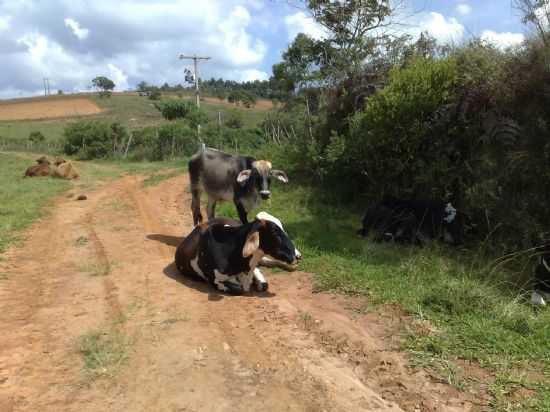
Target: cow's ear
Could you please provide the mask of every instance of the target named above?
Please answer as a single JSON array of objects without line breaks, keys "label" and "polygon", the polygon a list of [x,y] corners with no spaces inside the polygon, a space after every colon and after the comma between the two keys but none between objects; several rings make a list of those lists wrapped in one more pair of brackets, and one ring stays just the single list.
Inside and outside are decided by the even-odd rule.
[{"label": "cow's ear", "polygon": [[279,180],[284,183],[288,183],[289,180],[288,177],[284,171],[273,169],[275,170],[271,170],[271,175]]},{"label": "cow's ear", "polygon": [[247,169],[242,171],[238,174],[236,181],[240,184],[244,184],[250,177],[252,172],[251,169]]},{"label": "cow's ear", "polygon": [[248,234],[248,235],[244,244],[243,250],[242,253],[243,257],[248,257],[255,253],[259,248],[260,244],[260,240],[259,233],[257,230]]}]

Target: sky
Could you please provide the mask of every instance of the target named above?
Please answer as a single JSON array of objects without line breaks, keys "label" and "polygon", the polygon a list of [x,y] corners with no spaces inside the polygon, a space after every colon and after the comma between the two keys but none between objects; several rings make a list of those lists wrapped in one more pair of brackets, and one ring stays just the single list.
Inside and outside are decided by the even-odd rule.
[{"label": "sky", "polygon": [[[181,53],[209,56],[211,60],[201,63],[199,73],[202,78],[212,77],[243,81],[270,78],[272,65],[280,60],[282,52],[300,31],[315,37],[323,37],[323,31],[309,16],[307,11],[291,6],[284,0],[26,0],[0,0],[0,99],[43,94],[43,77],[49,78],[52,91],[59,89],[68,92],[89,90],[94,77],[101,75],[111,78],[117,85],[116,90],[130,90],[143,80],[156,85],[183,83],[185,68],[191,68],[191,63],[177,59]],[[458,43],[478,35],[500,47],[521,43],[527,33],[517,12],[511,8],[511,0],[400,0],[403,4],[394,20],[400,22],[394,30],[416,36],[425,30],[442,42]]]}]

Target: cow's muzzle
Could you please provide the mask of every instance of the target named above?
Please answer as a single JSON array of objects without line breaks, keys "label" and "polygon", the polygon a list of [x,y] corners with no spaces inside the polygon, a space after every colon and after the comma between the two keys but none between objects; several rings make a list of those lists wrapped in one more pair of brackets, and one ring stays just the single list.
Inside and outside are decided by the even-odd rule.
[{"label": "cow's muzzle", "polygon": [[271,192],[268,190],[263,190],[259,192],[262,199],[266,200],[270,198]]}]

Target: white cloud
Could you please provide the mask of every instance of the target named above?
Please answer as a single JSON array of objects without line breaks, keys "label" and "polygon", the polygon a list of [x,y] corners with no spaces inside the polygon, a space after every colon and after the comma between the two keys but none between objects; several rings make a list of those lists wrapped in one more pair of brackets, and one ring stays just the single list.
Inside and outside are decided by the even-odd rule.
[{"label": "white cloud", "polygon": [[56,0],[22,0],[7,2],[0,1],[0,61],[10,61],[0,77],[0,97],[33,95],[42,88],[42,77],[50,77],[52,86],[67,91],[87,90],[93,77],[103,75],[112,79],[120,90],[134,87],[141,79],[153,84],[172,83],[183,83],[183,69],[187,63],[177,59],[180,53],[211,56],[211,61],[201,63],[199,73],[202,78],[219,77],[234,80],[268,79],[264,62],[269,48],[263,39],[264,30],[258,35],[258,12],[263,16],[267,13],[262,0],[200,0],[190,5],[189,0],[156,0],[152,2],[123,0],[116,2],[109,0],[82,1]]},{"label": "white cloud", "polygon": [[11,17],[9,16],[0,16],[0,31],[8,30],[10,27],[10,23]]},{"label": "white cloud", "polygon": [[472,8],[469,4],[463,3],[461,3],[456,6],[455,11],[459,14],[463,16],[469,15],[471,13],[472,9]]},{"label": "white cloud", "polygon": [[246,81],[263,80],[268,80],[269,78],[269,74],[264,71],[262,71],[255,69],[249,69],[247,70],[242,70],[235,73],[239,81],[246,82]]},{"label": "white cloud", "polygon": [[128,78],[124,71],[115,65],[111,63],[108,64],[109,73],[108,77],[115,83],[115,90],[125,90],[129,89]]},{"label": "white cloud", "polygon": [[300,33],[306,34],[315,39],[319,39],[324,38],[326,34],[322,27],[318,24],[310,17],[309,17],[303,12],[298,12],[294,14],[286,16],[284,20],[287,29],[288,35],[289,40],[291,41]]},{"label": "white cloud", "polygon": [[447,18],[441,14],[436,12],[430,12],[422,17],[418,25],[419,31],[427,31],[432,36],[442,43],[447,43],[458,42],[463,38],[465,30],[464,26],[454,17]]},{"label": "white cloud", "polygon": [[69,18],[65,18],[64,21],[66,26],[71,29],[74,35],[80,40],[84,40],[88,37],[89,33],[89,29],[83,28],[80,25],[80,23],[73,19]]},{"label": "white cloud", "polygon": [[222,45],[225,52],[225,58],[235,65],[240,66],[260,63],[266,54],[267,48],[265,44],[260,40],[253,41],[250,35],[247,33],[246,28],[250,23],[251,17],[247,9],[242,6],[236,6],[229,15],[218,27],[218,32],[214,32],[211,36],[211,41],[212,45],[218,47]]},{"label": "white cloud", "polygon": [[501,49],[506,49],[506,48],[520,45],[525,40],[525,36],[521,33],[503,32],[498,33],[491,30],[484,30],[481,35],[481,39],[485,41],[493,44],[497,47]]}]

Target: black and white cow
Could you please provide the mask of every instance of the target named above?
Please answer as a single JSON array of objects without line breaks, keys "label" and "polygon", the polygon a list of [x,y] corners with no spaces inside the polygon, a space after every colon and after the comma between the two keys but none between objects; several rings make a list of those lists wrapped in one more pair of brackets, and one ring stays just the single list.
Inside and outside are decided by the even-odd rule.
[{"label": "black and white cow", "polygon": [[457,211],[450,202],[445,202],[437,200],[404,200],[386,196],[382,201],[371,206],[365,214],[362,228],[357,232],[363,236],[367,236],[372,229],[376,232],[375,240],[393,240],[399,242],[418,244],[424,244],[430,240],[441,239],[448,243],[456,245],[462,243],[462,225],[457,216]]},{"label": "black and white cow", "polygon": [[264,160],[257,160],[251,157],[235,156],[201,145],[200,149],[190,160],[188,165],[191,184],[193,221],[195,225],[202,222],[203,218],[200,209],[200,198],[203,190],[208,194],[207,214],[209,219],[215,218],[215,209],[217,201],[233,201],[235,205],[242,223],[248,223],[247,213],[256,206],[260,198],[267,200],[270,196],[271,177],[288,184],[288,177],[284,171],[272,169],[271,162]]},{"label": "black and white cow", "polygon": [[196,226],[177,248],[175,258],[177,268],[184,275],[202,279],[215,286],[218,290],[234,294],[239,294],[249,291],[254,281],[259,291],[266,291],[268,287],[267,282],[257,267],[262,258],[266,255],[290,265],[296,265],[296,248],[285,232],[276,224],[268,220],[258,219],[246,224],[227,218],[218,218]]},{"label": "black and white cow", "polygon": [[531,303],[535,305],[546,306],[547,303],[550,303],[550,242],[548,242],[543,246],[538,249],[538,261],[534,273],[534,285],[531,297]]}]

